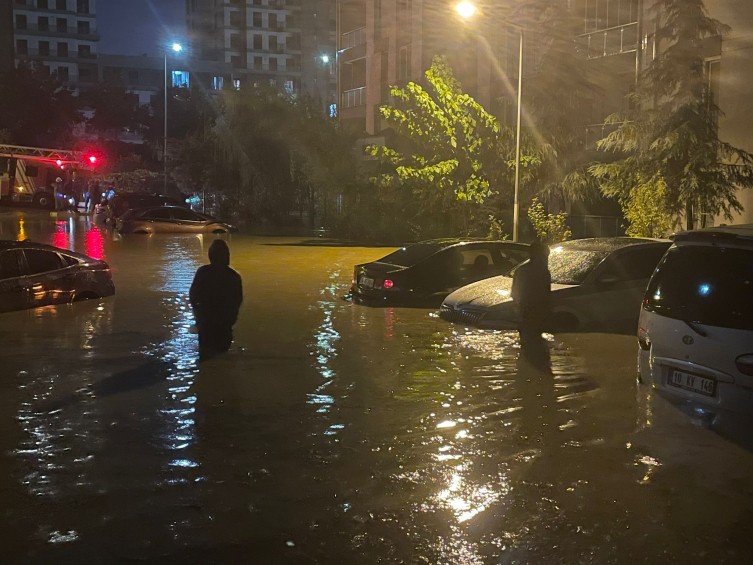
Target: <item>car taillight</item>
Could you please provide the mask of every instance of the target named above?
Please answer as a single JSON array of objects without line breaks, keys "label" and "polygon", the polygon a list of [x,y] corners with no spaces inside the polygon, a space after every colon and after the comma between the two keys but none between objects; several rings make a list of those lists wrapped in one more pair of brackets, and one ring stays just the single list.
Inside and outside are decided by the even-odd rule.
[{"label": "car taillight", "polygon": [[643,328],[639,328],[638,333],[638,339],[639,345],[642,350],[646,351],[650,350],[650,340],[647,332]]},{"label": "car taillight", "polygon": [[748,354],[740,356],[736,360],[736,365],[739,371],[744,374],[749,376],[753,376],[753,354]]},{"label": "car taillight", "polygon": [[388,279],[384,281],[383,286],[385,289],[389,289],[393,288],[394,284],[392,280],[390,280]]}]

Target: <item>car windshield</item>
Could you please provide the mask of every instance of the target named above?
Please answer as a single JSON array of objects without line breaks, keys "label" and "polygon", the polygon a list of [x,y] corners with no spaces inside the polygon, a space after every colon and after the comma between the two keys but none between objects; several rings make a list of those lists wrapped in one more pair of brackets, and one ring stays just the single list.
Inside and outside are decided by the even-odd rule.
[{"label": "car windshield", "polygon": [[[549,268],[553,284],[570,285],[580,285],[587,277],[609,254],[609,252],[603,251],[571,250],[556,247],[551,249],[549,260]],[[519,266],[515,267],[508,276],[512,277]]]},{"label": "car windshield", "polygon": [[404,247],[380,259],[379,262],[405,267],[409,267],[429,257],[444,247],[439,244],[422,243]]},{"label": "car windshield", "polygon": [[681,245],[671,249],[660,264],[648,287],[645,302],[646,308],[663,316],[698,324],[748,330],[753,329],[753,250],[746,249],[691,245]]}]

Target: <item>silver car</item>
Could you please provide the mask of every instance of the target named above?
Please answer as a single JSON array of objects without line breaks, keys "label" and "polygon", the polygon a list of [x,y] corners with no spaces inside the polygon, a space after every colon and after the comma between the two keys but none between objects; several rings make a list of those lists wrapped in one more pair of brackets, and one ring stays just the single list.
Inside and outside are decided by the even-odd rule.
[{"label": "silver car", "polygon": [[[549,268],[552,276],[552,317],[548,325],[551,331],[634,331],[637,325],[641,302],[650,278],[671,242],[659,240],[623,237],[575,240],[550,246]],[[442,304],[439,316],[450,322],[490,329],[517,329],[518,313],[511,296],[513,270],[509,276],[495,277],[466,286],[449,295]]]},{"label": "silver car", "polygon": [[116,229],[125,234],[181,233],[195,234],[204,233],[222,234],[234,231],[234,227],[210,216],[198,213],[181,207],[165,206],[129,210],[117,219]]}]

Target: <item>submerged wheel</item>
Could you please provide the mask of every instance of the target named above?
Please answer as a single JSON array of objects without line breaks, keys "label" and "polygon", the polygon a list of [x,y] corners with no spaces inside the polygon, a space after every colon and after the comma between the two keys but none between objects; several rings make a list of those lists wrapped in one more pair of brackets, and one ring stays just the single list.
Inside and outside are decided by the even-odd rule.
[{"label": "submerged wheel", "polygon": [[74,302],[78,302],[87,300],[98,299],[99,297],[97,294],[91,291],[86,291],[79,294],[75,295]]},{"label": "submerged wheel", "polygon": [[552,324],[554,332],[568,333],[575,331],[579,328],[580,322],[575,315],[565,312],[560,312],[553,315],[552,320]]}]

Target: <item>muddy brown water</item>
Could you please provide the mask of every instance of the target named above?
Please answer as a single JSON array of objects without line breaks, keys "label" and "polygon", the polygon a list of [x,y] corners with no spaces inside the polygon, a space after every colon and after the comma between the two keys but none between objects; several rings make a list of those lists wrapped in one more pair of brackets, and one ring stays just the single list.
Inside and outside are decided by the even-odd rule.
[{"label": "muddy brown water", "polygon": [[630,336],[596,334],[551,337],[549,367],[522,360],[516,334],[473,331],[447,325],[427,309],[366,308],[345,301],[354,264],[379,258],[390,250],[337,246],[300,238],[228,237],[233,265],[243,276],[246,296],[231,353],[199,366],[187,293],[194,272],[204,261],[211,237],[114,236],[83,218],[53,217],[40,213],[1,212],[0,239],[29,238],[105,258],[112,266],[118,294],[111,299],[2,315],[0,326],[0,563],[175,563],[391,563],[472,564],[667,563],[753,563],[753,455],[699,426],[635,381],[636,340]]}]

